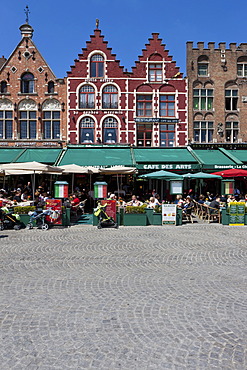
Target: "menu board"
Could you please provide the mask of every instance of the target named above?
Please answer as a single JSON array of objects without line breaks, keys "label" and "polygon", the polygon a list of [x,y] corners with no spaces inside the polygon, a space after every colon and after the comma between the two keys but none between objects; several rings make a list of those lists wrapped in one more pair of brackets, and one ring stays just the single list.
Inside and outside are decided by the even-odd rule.
[{"label": "menu board", "polygon": [[244,225],[245,211],[245,202],[230,202],[229,205],[229,225],[234,226],[242,226]]},{"label": "menu board", "polygon": [[177,209],[176,204],[162,204],[162,225],[167,224],[176,224],[176,215]]},{"label": "menu board", "polygon": [[53,224],[56,225],[62,225],[62,200],[60,199],[47,199],[46,202],[45,208],[47,209],[51,209],[53,212],[50,216],[46,216],[48,221]]}]

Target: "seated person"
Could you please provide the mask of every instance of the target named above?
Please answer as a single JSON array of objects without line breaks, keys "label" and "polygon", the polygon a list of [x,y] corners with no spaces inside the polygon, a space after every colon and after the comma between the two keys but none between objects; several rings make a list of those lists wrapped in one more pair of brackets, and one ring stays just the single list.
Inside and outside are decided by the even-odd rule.
[{"label": "seated person", "polygon": [[80,201],[80,200],[76,194],[74,194],[73,193],[71,202],[72,210],[77,211],[77,206],[79,205]]},{"label": "seated person", "polygon": [[198,202],[200,204],[204,204],[205,200],[205,197],[202,193],[199,197]]},{"label": "seated person", "polygon": [[217,195],[216,199],[212,200],[210,204],[209,203],[209,207],[213,208],[215,209],[210,209],[210,213],[217,213],[217,210],[221,209],[220,208],[220,197],[218,196]]},{"label": "seated person", "polygon": [[194,204],[191,197],[189,196],[187,196],[186,199],[183,210],[184,214],[185,213],[191,214],[192,209],[194,208]]},{"label": "seated person", "polygon": [[131,201],[126,204],[129,206],[140,206],[141,204],[141,203],[134,194],[133,196],[132,194],[132,198]]},{"label": "seated person", "polygon": [[178,207],[182,208],[184,207],[184,203],[185,203],[183,199],[181,194],[180,194],[176,196],[176,199],[174,203],[177,204]]},{"label": "seated person", "polygon": [[154,209],[155,207],[160,205],[158,201],[155,197],[150,197],[150,198],[147,208],[152,208]]}]

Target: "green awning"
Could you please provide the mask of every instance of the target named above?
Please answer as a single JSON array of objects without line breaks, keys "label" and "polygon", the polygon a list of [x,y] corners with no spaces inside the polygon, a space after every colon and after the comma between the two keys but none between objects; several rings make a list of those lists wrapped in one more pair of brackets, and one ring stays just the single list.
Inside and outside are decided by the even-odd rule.
[{"label": "green awning", "polygon": [[62,158],[57,165],[61,166],[69,164],[76,164],[82,166],[88,166],[107,167],[119,165],[128,166],[133,166],[133,163],[131,153],[131,149],[128,147],[124,148],[98,147],[88,148],[90,147],[83,147],[81,148],[68,148]]},{"label": "green awning", "polygon": [[46,164],[54,164],[56,161],[61,151],[61,149],[55,148],[36,148],[30,149],[29,148],[23,151],[23,153],[14,161],[19,163],[24,162],[30,162],[34,161]]},{"label": "green awning", "polygon": [[202,168],[205,169],[211,170],[224,169],[231,168],[236,166],[236,163],[231,159],[219,150],[215,149],[201,150],[197,149],[199,150],[193,150],[194,156],[195,154],[201,164]]},{"label": "green awning", "polygon": [[16,148],[0,148],[0,162],[1,164],[6,163],[15,162],[15,158],[16,160],[20,154],[25,151],[24,149]]},{"label": "green awning", "polygon": [[246,163],[247,161],[247,150],[227,150],[229,149],[225,150],[227,152],[232,156],[236,158],[240,161]]},{"label": "green awning", "polygon": [[184,170],[199,169],[199,165],[198,162],[187,148],[134,148],[134,156],[138,169],[153,170]]}]

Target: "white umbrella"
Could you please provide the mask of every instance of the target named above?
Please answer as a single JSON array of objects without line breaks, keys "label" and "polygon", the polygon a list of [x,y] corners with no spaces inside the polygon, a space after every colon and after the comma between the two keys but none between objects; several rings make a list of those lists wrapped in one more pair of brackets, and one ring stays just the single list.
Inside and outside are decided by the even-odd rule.
[{"label": "white umbrella", "polygon": [[[0,168],[6,172],[10,174],[32,174],[33,176],[32,188],[33,194],[33,198],[34,200],[35,186],[35,174],[47,173],[48,174],[60,174],[64,171],[63,170],[57,167],[37,162],[33,161],[34,162],[26,162],[14,163],[2,164]],[[18,171],[18,173],[11,173],[11,171]]]},{"label": "white umbrella", "polygon": [[107,168],[101,168],[99,171],[100,173],[105,174],[131,174],[136,172],[136,168],[134,167],[115,166],[114,166]]},{"label": "white umbrella", "polygon": [[[91,166],[81,166],[74,164],[70,164],[66,165],[60,166],[57,167],[63,170],[63,173],[71,173],[72,175],[72,192],[74,188],[74,174],[90,174],[90,183],[91,181],[91,174],[96,173],[97,173],[100,171],[96,168]],[[90,191],[91,189],[91,184],[90,186]]]},{"label": "white umbrella", "polygon": [[107,168],[102,168],[98,171],[101,173],[107,175],[112,175],[116,174],[117,176],[117,187],[118,195],[119,197],[120,190],[119,183],[119,179],[118,175],[123,175],[132,174],[136,172],[136,168],[134,167],[128,167],[122,166],[118,165],[120,166],[114,166]]}]

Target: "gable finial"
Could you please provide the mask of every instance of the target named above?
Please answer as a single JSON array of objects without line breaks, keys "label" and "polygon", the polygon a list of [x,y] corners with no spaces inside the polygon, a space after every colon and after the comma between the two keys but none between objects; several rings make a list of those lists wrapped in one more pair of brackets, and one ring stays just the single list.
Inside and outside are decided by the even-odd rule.
[{"label": "gable finial", "polygon": [[98,29],[99,25],[99,19],[96,19],[96,29]]},{"label": "gable finial", "polygon": [[29,24],[29,15],[30,13],[28,5],[27,5],[25,9],[24,8],[24,12],[26,15],[26,24]]}]

